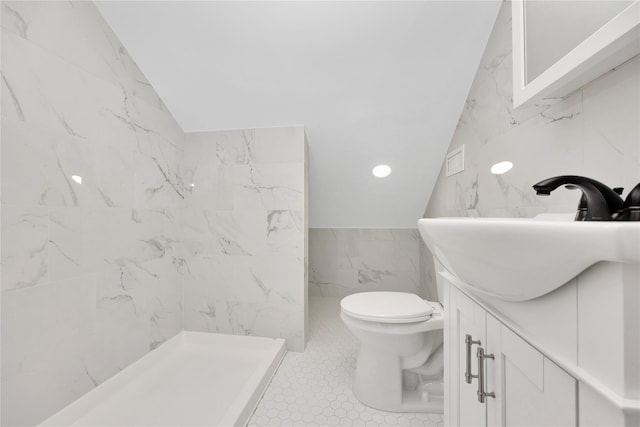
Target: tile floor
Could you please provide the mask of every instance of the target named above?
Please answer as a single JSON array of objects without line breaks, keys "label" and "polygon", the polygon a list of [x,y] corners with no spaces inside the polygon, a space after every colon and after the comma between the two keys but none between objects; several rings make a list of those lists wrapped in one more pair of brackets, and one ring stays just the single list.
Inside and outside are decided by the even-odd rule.
[{"label": "tile floor", "polygon": [[390,426],[443,426],[443,416],[438,414],[395,413],[380,411],[362,405],[352,394],[351,386],[358,346],[357,342],[343,324],[339,316],[339,298],[331,298],[311,297],[309,310],[310,318],[310,337],[305,353],[288,352],[248,424],[249,427],[264,426],[357,426],[375,427]]}]

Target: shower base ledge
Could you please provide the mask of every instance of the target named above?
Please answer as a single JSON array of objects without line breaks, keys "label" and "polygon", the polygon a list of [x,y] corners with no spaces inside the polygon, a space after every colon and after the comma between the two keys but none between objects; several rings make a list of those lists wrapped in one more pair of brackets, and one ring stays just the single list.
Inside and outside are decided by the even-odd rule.
[{"label": "shower base ledge", "polygon": [[43,422],[41,426],[245,426],[286,352],[284,339],[263,338],[183,331]]}]

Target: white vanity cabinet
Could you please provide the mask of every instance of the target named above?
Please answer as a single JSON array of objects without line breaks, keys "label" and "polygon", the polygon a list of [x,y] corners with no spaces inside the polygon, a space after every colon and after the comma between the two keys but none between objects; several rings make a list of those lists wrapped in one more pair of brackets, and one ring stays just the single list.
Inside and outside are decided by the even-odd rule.
[{"label": "white vanity cabinet", "polygon": [[577,381],[572,377],[488,313],[487,318],[487,343],[486,352],[492,354],[494,359],[486,359],[487,390],[495,394],[495,398],[487,397],[487,424],[493,426],[577,426]]},{"label": "white vanity cabinet", "polygon": [[[486,324],[487,312],[463,294],[451,286],[447,286],[445,293],[445,308],[446,312],[444,334],[445,356],[445,384],[450,386],[445,388],[445,426],[486,426],[486,405],[480,404],[477,399],[477,378],[471,379],[467,374],[477,373],[477,366],[475,349],[486,344]],[[472,384],[467,383],[470,379]]]},{"label": "white vanity cabinet", "polygon": [[577,426],[577,381],[534,348],[462,292],[453,286],[446,286],[445,303],[448,308],[445,331],[445,383],[449,385],[445,405],[445,426]]}]

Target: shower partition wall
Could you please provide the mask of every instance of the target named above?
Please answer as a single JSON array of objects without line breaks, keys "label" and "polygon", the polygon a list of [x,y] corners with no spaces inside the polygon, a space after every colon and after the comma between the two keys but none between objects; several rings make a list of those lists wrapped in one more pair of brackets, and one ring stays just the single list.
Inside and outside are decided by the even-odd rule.
[{"label": "shower partition wall", "polygon": [[193,331],[216,332],[286,338],[289,350],[304,350],[306,275],[305,243],[307,238],[305,187],[306,163],[304,127],[290,127],[186,134],[184,148],[183,174],[186,186],[183,226],[185,257],[188,266],[184,278],[184,328]]}]

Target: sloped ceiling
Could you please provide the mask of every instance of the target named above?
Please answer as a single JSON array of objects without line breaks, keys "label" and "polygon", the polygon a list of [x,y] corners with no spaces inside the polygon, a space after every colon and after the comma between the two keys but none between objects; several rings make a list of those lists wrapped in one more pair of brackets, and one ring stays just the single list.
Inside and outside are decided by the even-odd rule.
[{"label": "sloped ceiling", "polygon": [[[309,146],[310,192],[310,226],[315,227],[416,227],[416,220],[423,215],[496,16],[501,0],[450,1],[321,1],[276,2],[208,1],[127,1],[97,2],[99,9],[185,132],[305,125]],[[371,168],[383,162],[394,170],[387,179],[374,178]]]}]

